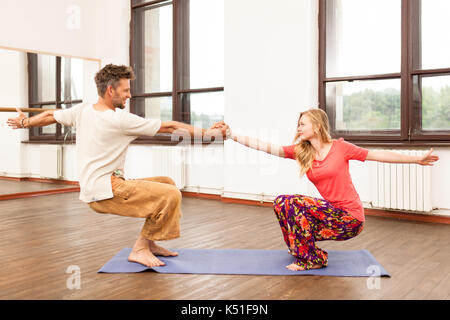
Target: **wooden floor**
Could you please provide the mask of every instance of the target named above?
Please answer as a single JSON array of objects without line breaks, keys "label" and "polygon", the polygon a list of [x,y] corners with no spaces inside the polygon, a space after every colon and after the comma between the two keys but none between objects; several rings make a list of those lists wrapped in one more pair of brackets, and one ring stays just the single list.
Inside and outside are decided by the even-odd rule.
[{"label": "wooden floor", "polygon": [[[368,249],[393,277],[380,279],[379,288],[369,289],[368,280],[373,284],[372,278],[301,276],[194,275],[178,274],[161,274],[150,272],[131,274],[98,274],[98,269],[124,247],[131,247],[141,228],[143,220],[95,213],[78,200],[78,192],[25,199],[0,201],[0,299],[206,299],[286,299],[450,299],[450,226],[446,225],[398,220],[368,216],[363,234],[344,242],[320,242],[321,247],[334,250]],[[219,201],[191,198],[183,198],[182,236],[178,239],[160,243],[170,248],[235,248],[258,249],[285,249],[280,230],[271,208],[224,203]],[[68,289],[66,283],[71,274],[65,272],[70,265],[79,266],[81,273],[81,289]]]}]

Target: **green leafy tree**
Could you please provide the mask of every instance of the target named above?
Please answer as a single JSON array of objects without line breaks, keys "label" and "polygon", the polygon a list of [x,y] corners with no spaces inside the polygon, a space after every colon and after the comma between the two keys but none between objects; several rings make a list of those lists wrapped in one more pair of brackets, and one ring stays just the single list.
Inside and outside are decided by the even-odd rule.
[{"label": "green leafy tree", "polygon": [[400,129],[400,94],[399,90],[393,89],[387,89],[383,91],[375,91],[371,89],[364,89],[366,90],[354,93],[343,98],[343,119],[347,130],[371,130]]},{"label": "green leafy tree", "polygon": [[[400,91],[396,89],[388,89],[381,91],[375,91],[371,89],[366,90],[354,93],[343,97],[343,121],[346,127],[339,129],[352,130],[399,130],[401,118],[400,97]],[[438,90],[431,87],[422,87],[422,126],[423,130],[450,130],[450,86],[445,86]]]},{"label": "green leafy tree", "polygon": [[425,130],[450,130],[450,86],[445,86],[438,90],[437,90],[432,87],[424,87],[422,90],[422,128]]}]

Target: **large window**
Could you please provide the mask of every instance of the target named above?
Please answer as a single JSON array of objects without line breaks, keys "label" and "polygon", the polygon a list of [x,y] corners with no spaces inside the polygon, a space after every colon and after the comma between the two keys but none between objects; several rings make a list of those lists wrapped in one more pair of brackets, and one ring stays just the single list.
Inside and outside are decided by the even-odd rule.
[{"label": "large window", "polygon": [[[82,102],[83,92],[83,60],[80,59],[33,53],[27,53],[28,67],[29,107],[32,108],[55,109],[65,109]],[[63,140],[69,137],[73,138],[75,131],[74,127],[61,126],[59,123],[44,127],[38,127],[30,128],[30,141],[53,140]]]},{"label": "large window", "polygon": [[349,140],[369,144],[394,144],[405,145],[446,144],[450,143],[450,43],[442,38],[442,34],[450,28],[450,1],[446,0],[320,0],[319,14],[319,105],[328,113],[334,137],[343,137]]},{"label": "large window", "polygon": [[[130,59],[137,78],[131,84],[132,94],[130,111],[146,118],[158,118],[163,121],[172,120],[189,123],[197,127],[208,128],[215,122],[223,120],[224,108],[224,46],[224,0],[188,0],[154,1],[132,0],[131,46]],[[140,137],[140,141],[155,140],[145,137]],[[156,140],[165,141],[164,137],[158,136]]]}]

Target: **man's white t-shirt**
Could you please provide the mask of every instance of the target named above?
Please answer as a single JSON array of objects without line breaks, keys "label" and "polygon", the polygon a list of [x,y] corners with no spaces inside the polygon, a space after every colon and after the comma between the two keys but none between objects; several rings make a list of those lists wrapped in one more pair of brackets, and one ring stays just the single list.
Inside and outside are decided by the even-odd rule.
[{"label": "man's white t-shirt", "polygon": [[64,125],[76,127],[76,154],[77,166],[80,188],[80,200],[87,203],[112,198],[113,196],[110,177],[115,170],[124,168],[125,156],[129,145],[133,140],[142,135],[153,136],[157,133],[161,126],[161,119],[146,119],[117,108],[116,110],[98,111],[93,108],[93,104],[83,103],[68,109],[55,111],[53,115],[57,122]]}]

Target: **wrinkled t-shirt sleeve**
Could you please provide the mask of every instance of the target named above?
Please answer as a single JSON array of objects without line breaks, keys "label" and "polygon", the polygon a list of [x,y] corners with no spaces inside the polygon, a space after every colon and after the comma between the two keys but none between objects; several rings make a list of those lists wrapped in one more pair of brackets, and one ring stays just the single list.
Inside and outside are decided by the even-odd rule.
[{"label": "wrinkled t-shirt sleeve", "polygon": [[361,147],[359,147],[342,139],[338,140],[340,141],[346,159],[349,160],[356,160],[364,162],[366,159],[369,150]]},{"label": "wrinkled t-shirt sleeve", "polygon": [[127,112],[122,112],[121,118],[122,117],[120,125],[122,130],[125,135],[134,136],[139,136],[143,135],[148,136],[154,136],[159,130],[161,126],[161,119],[147,119],[131,113]]},{"label": "wrinkled t-shirt sleeve", "polygon": [[78,104],[78,105],[71,107],[72,108],[58,110],[53,112],[53,116],[57,122],[63,125],[68,126],[76,126],[76,120],[78,112],[80,112],[83,106],[83,104]]}]

